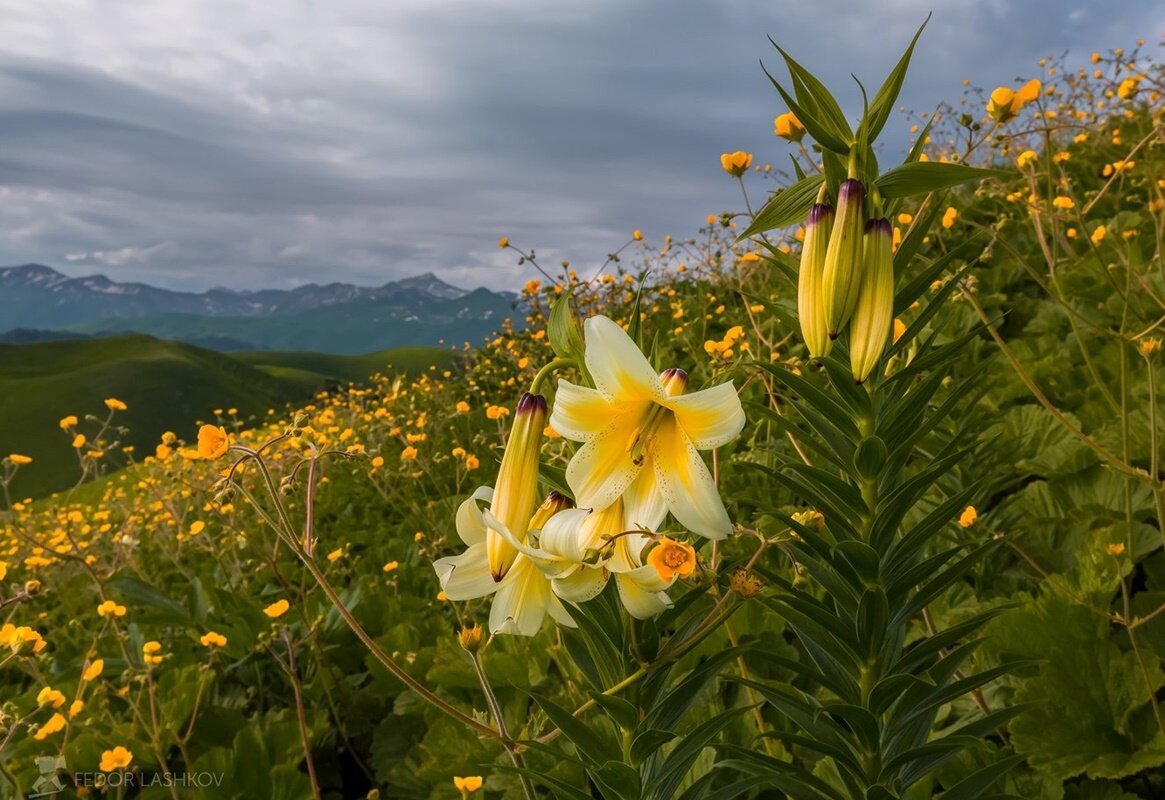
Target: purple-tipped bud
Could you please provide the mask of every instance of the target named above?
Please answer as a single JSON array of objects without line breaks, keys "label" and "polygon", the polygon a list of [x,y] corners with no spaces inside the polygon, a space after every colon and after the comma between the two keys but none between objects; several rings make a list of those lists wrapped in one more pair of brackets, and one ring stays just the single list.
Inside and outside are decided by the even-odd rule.
[{"label": "purple-tipped bud", "polygon": [[683,394],[686,390],[688,379],[688,375],[684,370],[677,368],[669,368],[660,374],[661,381],[668,396],[672,396]]},{"label": "purple-tipped bud", "polygon": [[831,347],[826,321],[822,289],[826,250],[834,222],[834,208],[828,204],[816,203],[809,210],[802,250],[798,282],[798,314],[803,338],[812,358],[827,355]]},{"label": "purple-tipped bud", "polygon": [[865,227],[864,206],[865,189],[861,181],[852,178],[843,182],[840,188],[836,217],[826,251],[822,285],[825,317],[830,338],[836,338],[848,320],[856,304],[860,284],[864,225]]},{"label": "purple-tipped bud", "polygon": [[859,384],[864,382],[877,364],[889,338],[893,320],[894,285],[892,227],[888,219],[874,219],[867,223],[864,237],[862,278],[858,299],[850,323],[850,346],[851,368],[855,379]]}]

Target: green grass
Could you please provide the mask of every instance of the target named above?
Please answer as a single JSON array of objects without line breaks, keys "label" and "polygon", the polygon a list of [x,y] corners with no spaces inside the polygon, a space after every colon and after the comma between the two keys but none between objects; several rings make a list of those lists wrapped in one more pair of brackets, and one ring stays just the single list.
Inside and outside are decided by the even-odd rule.
[{"label": "green grass", "polygon": [[413,374],[426,370],[431,364],[445,370],[453,365],[456,357],[450,350],[432,347],[402,347],[353,356],[311,352],[257,351],[232,354],[234,358],[272,374],[292,380],[303,380],[310,376],[343,382],[363,380],[375,373],[402,372]]},{"label": "green grass", "polygon": [[[92,436],[100,423],[84,418],[89,414],[103,420],[108,413],[103,400],[114,396],[128,404],[128,410],[115,416],[116,423],[129,429],[121,444],[135,446],[137,459],[150,454],[164,431],[171,430],[187,441],[193,441],[195,420],[210,420],[215,409],[236,408],[238,418],[251,425],[264,417],[269,410],[307,397],[334,384],[360,380],[376,372],[419,372],[434,364],[443,369],[453,365],[454,354],[435,348],[404,348],[399,351],[382,351],[362,356],[337,356],[305,352],[288,353],[264,352],[234,356],[139,334],[111,338],[0,346],[0,456],[18,452],[33,457],[33,464],[23,467],[11,486],[15,497],[39,496],[71,486],[81,474],[69,435],[59,430],[59,420],[70,413],[81,418],[79,430]],[[110,453],[108,458],[114,465],[124,460],[121,453]]]}]

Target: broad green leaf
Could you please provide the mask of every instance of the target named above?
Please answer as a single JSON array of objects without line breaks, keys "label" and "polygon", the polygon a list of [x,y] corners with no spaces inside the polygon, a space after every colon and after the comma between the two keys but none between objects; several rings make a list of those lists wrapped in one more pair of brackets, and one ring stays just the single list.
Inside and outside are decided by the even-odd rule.
[{"label": "broad green leaf", "polygon": [[547,323],[547,336],[553,350],[558,357],[576,360],[579,364],[583,363],[584,350],[582,329],[571,305],[572,288],[567,287],[554,301]]}]

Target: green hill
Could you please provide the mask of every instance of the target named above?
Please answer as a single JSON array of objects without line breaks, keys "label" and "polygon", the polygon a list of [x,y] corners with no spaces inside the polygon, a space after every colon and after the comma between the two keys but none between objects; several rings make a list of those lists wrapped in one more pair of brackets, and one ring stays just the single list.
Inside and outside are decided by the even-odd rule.
[{"label": "green hill", "polygon": [[[444,368],[452,364],[454,354],[434,348],[407,348],[358,356],[334,356],[307,352],[287,353],[265,352],[245,354],[239,358],[181,343],[156,339],[143,334],[110,338],[0,346],[0,455],[22,453],[35,460],[16,477],[11,490],[16,497],[37,496],[73,485],[80,473],[70,435],[58,429],[60,419],[71,414],[81,418],[78,430],[92,436],[100,422],[85,419],[87,414],[103,420],[108,414],[103,399],[116,396],[129,407],[115,417],[116,423],[130,429],[120,445],[134,445],[137,459],[151,454],[162,433],[170,429],[185,439],[193,438],[192,421],[212,418],[215,409],[236,409],[237,419],[252,425],[269,411],[334,385],[360,379],[379,371],[419,372],[434,364]],[[122,463],[124,455],[117,451],[106,456],[112,464]]]},{"label": "green hill", "polygon": [[401,347],[359,355],[339,355],[307,351],[258,351],[234,353],[232,357],[277,376],[286,376],[293,380],[312,377],[343,382],[360,381],[378,372],[385,373],[393,371],[414,374],[435,365],[439,368],[447,368],[454,363],[454,355],[450,351],[432,347]]}]

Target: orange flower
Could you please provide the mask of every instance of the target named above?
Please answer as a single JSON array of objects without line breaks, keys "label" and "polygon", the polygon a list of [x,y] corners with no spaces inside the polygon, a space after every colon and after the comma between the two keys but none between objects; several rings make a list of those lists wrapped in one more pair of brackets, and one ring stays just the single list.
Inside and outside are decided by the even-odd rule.
[{"label": "orange flower", "polygon": [[696,563],[696,557],[695,550],[688,544],[664,537],[648,555],[647,559],[649,564],[655,569],[661,580],[670,581],[677,576],[686,577],[694,571]]},{"label": "orange flower", "polygon": [[721,156],[721,165],[725,172],[735,177],[740,177],[751,166],[753,157],[752,155],[744,151],[736,151],[732,153],[723,153]]},{"label": "orange flower", "polygon": [[216,459],[226,454],[230,446],[230,441],[224,427],[205,424],[199,429],[197,446],[199,456],[206,459]]}]

